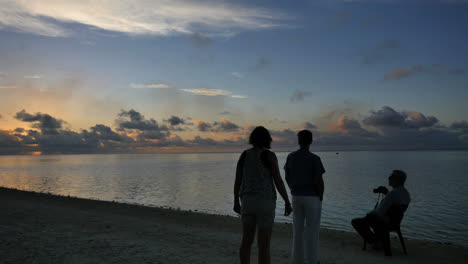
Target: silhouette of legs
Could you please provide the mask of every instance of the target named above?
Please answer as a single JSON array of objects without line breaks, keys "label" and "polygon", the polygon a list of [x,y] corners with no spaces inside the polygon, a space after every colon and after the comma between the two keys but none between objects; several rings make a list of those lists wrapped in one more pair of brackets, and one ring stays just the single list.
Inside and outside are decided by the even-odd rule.
[{"label": "silhouette of legs", "polygon": [[389,231],[385,223],[376,215],[369,214],[365,216],[367,217],[353,219],[351,223],[355,229],[361,236],[366,242],[373,243],[378,240],[382,242],[383,244],[385,255],[390,256],[391,254],[389,235]]},{"label": "silhouette of legs", "polygon": [[243,222],[243,235],[240,250],[239,252],[241,264],[250,264],[251,247],[255,237],[256,227],[256,226],[255,222]]},{"label": "silhouette of legs", "polygon": [[292,261],[293,264],[299,263],[304,264],[304,252],[306,252],[308,263],[318,263],[319,236],[321,211],[321,202],[319,197],[311,196],[293,196],[293,238]]},{"label": "silhouette of legs", "polygon": [[258,230],[257,238],[258,248],[258,263],[261,264],[270,264],[270,245],[272,230],[272,226],[268,227],[259,227]]},{"label": "silhouette of legs", "polygon": [[373,243],[375,240],[375,235],[371,229],[370,224],[367,218],[363,217],[364,218],[358,218],[352,219],[351,223],[354,228],[361,236],[365,241],[369,243]]}]

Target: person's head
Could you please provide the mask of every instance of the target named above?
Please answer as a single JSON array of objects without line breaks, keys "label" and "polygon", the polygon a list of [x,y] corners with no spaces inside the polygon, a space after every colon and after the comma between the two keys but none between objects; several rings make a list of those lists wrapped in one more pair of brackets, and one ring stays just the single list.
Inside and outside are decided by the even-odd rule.
[{"label": "person's head", "polygon": [[313,136],[311,131],[307,130],[302,130],[297,134],[298,138],[298,144],[302,147],[306,147],[310,146],[313,140]]},{"label": "person's head", "polygon": [[401,170],[394,170],[388,179],[389,179],[389,185],[393,187],[402,186],[403,186],[406,180],[407,176],[405,172]]},{"label": "person's head", "polygon": [[257,126],[251,133],[249,139],[249,144],[253,145],[255,147],[265,148],[270,149],[272,140],[271,136],[268,130],[262,126]]}]

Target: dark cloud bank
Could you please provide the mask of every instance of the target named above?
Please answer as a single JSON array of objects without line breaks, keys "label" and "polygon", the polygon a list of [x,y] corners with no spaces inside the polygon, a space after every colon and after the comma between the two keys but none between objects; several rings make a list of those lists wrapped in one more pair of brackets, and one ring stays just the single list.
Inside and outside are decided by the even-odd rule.
[{"label": "dark cloud bank", "polygon": [[[183,151],[230,151],[237,151],[247,146],[247,139],[251,129],[245,129],[231,121],[225,120],[210,123],[203,121],[188,122],[187,119],[175,116],[159,122],[151,118],[147,118],[137,111],[132,109],[127,111],[123,110],[118,114],[115,123],[115,129],[103,124],[97,124],[87,129],[76,132],[64,127],[65,121],[44,113],[29,113],[23,110],[14,114],[16,119],[30,124],[31,129],[23,128],[18,128],[8,131],[0,130],[0,154],[26,154],[39,151],[44,154],[65,153],[106,153],[155,152],[165,147],[178,147]],[[343,115],[326,130],[321,130],[310,122],[304,122],[299,130],[303,128],[311,129],[314,133],[314,148],[318,150],[385,150],[408,149],[468,149],[468,121],[455,122],[448,126],[440,124],[436,117],[428,116],[418,112],[404,111],[398,111],[385,105],[379,110],[371,112],[361,120],[353,119]],[[296,146],[296,130],[286,129],[282,130],[270,130],[274,139],[273,148],[279,150],[293,150]],[[200,134],[190,139],[183,139],[174,132],[188,130]],[[210,133],[219,133],[231,139],[217,140],[210,138]]]}]

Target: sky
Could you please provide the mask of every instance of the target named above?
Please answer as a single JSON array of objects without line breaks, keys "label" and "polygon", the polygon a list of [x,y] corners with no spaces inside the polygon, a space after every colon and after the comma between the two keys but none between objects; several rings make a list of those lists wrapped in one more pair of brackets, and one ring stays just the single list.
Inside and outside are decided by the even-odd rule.
[{"label": "sky", "polygon": [[293,150],[296,146],[296,133],[303,129],[311,129],[314,135],[313,149],[322,150],[468,149],[468,48],[468,0],[382,0],[250,1],[176,0],[132,1],[0,0],[0,154],[106,153],[201,152],[236,151],[248,147],[248,135],[255,126],[263,125],[273,134],[272,150]]}]

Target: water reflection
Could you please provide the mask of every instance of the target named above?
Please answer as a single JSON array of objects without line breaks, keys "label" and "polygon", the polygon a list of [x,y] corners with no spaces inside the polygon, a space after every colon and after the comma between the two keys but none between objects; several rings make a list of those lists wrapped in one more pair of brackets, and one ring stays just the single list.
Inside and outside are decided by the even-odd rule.
[{"label": "water reflection", "polygon": [[[207,154],[136,154],[114,155],[62,155],[40,156],[0,156],[0,185],[14,188],[105,200],[125,202],[156,206],[176,207],[213,213],[235,215],[232,211],[232,190],[236,163],[239,153],[212,153]],[[398,152],[393,152],[340,152],[339,156],[332,152],[318,153],[322,159],[327,172],[324,176],[326,189],[323,206],[322,226],[351,231],[350,218],[362,216],[374,206],[376,197],[371,190],[377,186],[386,184],[388,175],[394,169],[401,168],[408,173],[407,187],[412,196],[412,202],[402,224],[403,232],[410,237],[425,238],[468,245],[468,231],[465,227],[465,217],[468,213],[468,198],[465,194],[468,184],[465,174],[468,169],[468,152]],[[283,203],[279,201],[277,207],[277,221],[288,221],[292,218],[283,216]],[[287,153],[277,153],[281,169],[284,164]]]}]

